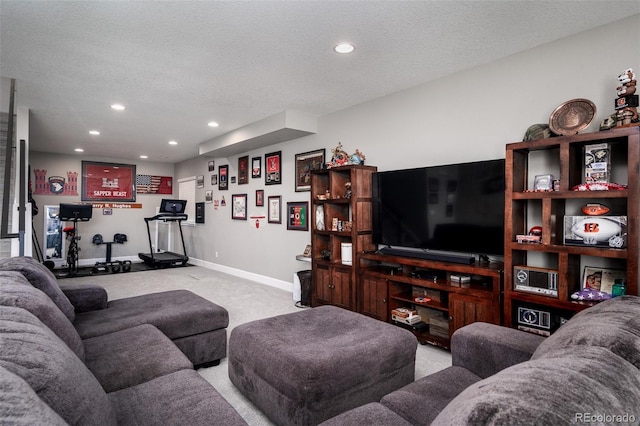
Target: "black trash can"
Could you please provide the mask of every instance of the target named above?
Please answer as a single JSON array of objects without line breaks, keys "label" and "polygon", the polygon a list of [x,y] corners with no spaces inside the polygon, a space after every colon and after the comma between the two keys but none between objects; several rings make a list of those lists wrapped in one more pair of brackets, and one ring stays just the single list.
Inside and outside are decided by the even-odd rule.
[{"label": "black trash can", "polygon": [[301,289],[301,299],[299,305],[310,307],[311,305],[311,298],[312,290],[311,286],[312,276],[312,270],[305,270],[297,272],[300,283]]}]

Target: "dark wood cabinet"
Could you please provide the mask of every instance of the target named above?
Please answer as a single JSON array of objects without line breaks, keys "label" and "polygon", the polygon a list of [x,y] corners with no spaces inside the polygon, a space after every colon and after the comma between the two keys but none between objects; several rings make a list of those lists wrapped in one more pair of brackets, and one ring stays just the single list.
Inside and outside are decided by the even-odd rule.
[{"label": "dark wood cabinet", "polygon": [[386,322],[389,318],[388,301],[388,279],[373,276],[366,274],[362,274],[360,280],[359,288],[361,289],[361,294],[359,312],[369,316]]},{"label": "dark wood cabinet", "polygon": [[[639,266],[638,261],[639,242],[638,219],[640,204],[639,162],[640,158],[640,128],[636,126],[598,132],[508,144],[506,150],[505,235],[505,281],[504,316],[506,325],[547,335],[575,313],[598,302],[572,300],[571,295],[583,287],[585,267],[599,267],[623,271],[626,276],[627,294],[638,295]],[[584,216],[581,210],[585,204],[605,204],[610,210],[607,216],[625,216],[628,221],[623,234],[627,246],[620,248],[565,244],[565,217],[570,216]],[[623,185],[625,189],[597,190],[576,190],[579,185],[585,183],[585,164],[589,162],[586,148],[597,144],[604,144],[611,182]],[[557,291],[534,292],[521,285],[516,272],[530,267],[557,272]],[[535,175],[552,174],[557,181],[555,191],[533,191]],[[526,235],[533,226],[542,226],[542,238],[540,244],[517,242],[517,235]],[[543,315],[551,322],[540,328],[538,323]]]},{"label": "dark wood cabinet", "polygon": [[359,308],[358,299],[360,295],[357,287],[359,272],[358,257],[360,253],[375,250],[372,238],[372,176],[377,167],[370,166],[350,165],[313,171],[311,175],[311,229],[313,290],[312,295],[312,306],[331,304],[355,311]]},{"label": "dark wood cabinet", "polygon": [[[429,343],[449,349],[451,335],[460,327],[476,321],[482,321],[501,325],[502,262],[496,262],[480,265],[469,265],[384,255],[373,253],[364,253],[359,256],[361,276],[359,285],[362,289],[361,312],[374,317],[392,322],[391,311],[397,308],[410,308],[418,311],[424,323],[416,327],[407,326],[416,336],[420,343]],[[451,275],[458,276],[462,275],[471,277],[469,282],[455,282]],[[386,309],[386,313],[382,314],[381,309]]]}]

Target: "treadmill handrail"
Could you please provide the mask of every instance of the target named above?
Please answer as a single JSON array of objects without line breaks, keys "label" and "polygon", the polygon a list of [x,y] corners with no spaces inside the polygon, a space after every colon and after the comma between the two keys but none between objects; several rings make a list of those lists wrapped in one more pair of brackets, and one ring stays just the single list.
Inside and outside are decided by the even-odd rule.
[{"label": "treadmill handrail", "polygon": [[189,215],[185,214],[160,213],[152,217],[144,218],[146,222],[159,220],[166,221],[183,221],[188,220],[188,216]]}]

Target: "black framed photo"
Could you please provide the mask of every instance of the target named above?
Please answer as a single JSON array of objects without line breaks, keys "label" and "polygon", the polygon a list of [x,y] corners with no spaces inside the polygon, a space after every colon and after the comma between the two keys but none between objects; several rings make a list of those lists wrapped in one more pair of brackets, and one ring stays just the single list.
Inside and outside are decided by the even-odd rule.
[{"label": "black framed photo", "polygon": [[219,167],[219,180],[218,178],[219,183],[218,186],[220,190],[228,190],[229,180],[229,178],[228,165],[222,165],[220,166]]},{"label": "black framed photo", "polygon": [[287,230],[293,230],[308,231],[309,227],[308,220],[309,216],[308,211],[309,202],[287,202]]},{"label": "black framed photo", "polygon": [[237,220],[247,220],[247,194],[232,194],[232,219]]},{"label": "black framed photo", "polygon": [[215,162],[214,160],[210,160],[209,162],[208,160],[208,170],[209,172],[213,172],[215,169]]},{"label": "black framed photo", "polygon": [[322,169],[325,161],[325,149],[321,149],[313,151],[297,154],[295,156],[295,192],[309,191],[311,186],[311,171],[313,170]]},{"label": "black framed photo", "polygon": [[245,184],[249,184],[249,156],[243,156],[238,159],[238,185]]},{"label": "black framed photo", "polygon": [[81,201],[110,202],[136,202],[136,165],[109,163],[86,161],[82,161],[82,182]]},{"label": "black framed photo", "polygon": [[264,206],[264,190],[259,189],[261,190],[256,190],[255,197],[256,195],[255,204],[255,205],[260,207],[263,206]]},{"label": "black framed photo", "polygon": [[281,209],[282,209],[281,205],[282,197],[280,196],[268,196],[268,223],[279,224],[281,223]]},{"label": "black framed photo", "polygon": [[273,152],[274,153],[265,154],[265,185],[282,184],[281,155],[281,151]]},{"label": "black framed photo", "polygon": [[257,156],[259,157],[253,157],[251,166],[252,168],[252,178],[260,178],[261,176],[261,157]]}]

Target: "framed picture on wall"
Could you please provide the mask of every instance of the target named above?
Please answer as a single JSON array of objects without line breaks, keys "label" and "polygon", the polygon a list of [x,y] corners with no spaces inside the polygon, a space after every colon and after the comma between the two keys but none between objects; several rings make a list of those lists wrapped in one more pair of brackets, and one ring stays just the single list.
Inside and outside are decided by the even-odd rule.
[{"label": "framed picture on wall", "polygon": [[232,194],[232,219],[237,220],[247,220],[247,194]]},{"label": "framed picture on wall", "polygon": [[273,152],[274,153],[265,154],[265,184],[268,185],[281,184],[281,171],[281,151]]},{"label": "framed picture on wall", "polygon": [[248,184],[249,180],[249,156],[243,156],[238,159],[238,185],[244,184]]},{"label": "framed picture on wall", "polygon": [[268,223],[281,224],[281,202],[282,196],[268,196]]},{"label": "framed picture on wall", "polygon": [[87,201],[110,202],[136,202],[136,166],[126,164],[110,163],[86,161],[82,161],[82,184],[81,201]]},{"label": "framed picture on wall", "polygon": [[311,181],[311,171],[323,168],[325,160],[325,149],[322,149],[314,151],[308,152],[295,155],[295,192],[310,191]]},{"label": "framed picture on wall", "polygon": [[229,165],[222,165],[220,166],[219,167],[219,180],[218,178],[219,183],[218,186],[220,190],[228,190],[229,179],[228,166]]},{"label": "framed picture on wall", "polygon": [[252,160],[252,178],[260,178],[261,176],[261,157],[257,156],[259,157],[253,157]]},{"label": "framed picture on wall", "polygon": [[288,202],[287,205],[287,230],[295,230],[306,231],[309,229],[308,220],[308,208],[309,202]]},{"label": "framed picture on wall", "polygon": [[264,206],[264,190],[259,189],[261,190],[256,190],[256,194],[255,192],[256,198],[255,200],[256,206]]}]

